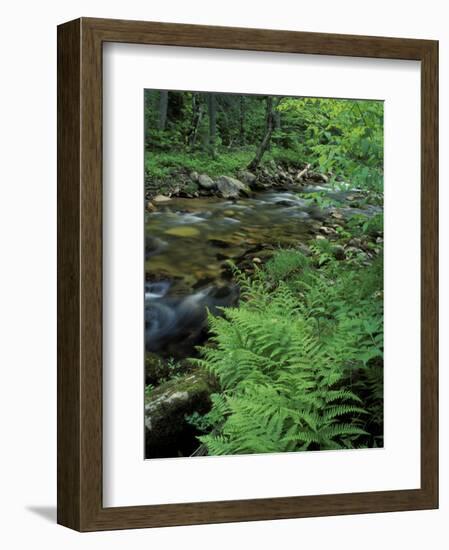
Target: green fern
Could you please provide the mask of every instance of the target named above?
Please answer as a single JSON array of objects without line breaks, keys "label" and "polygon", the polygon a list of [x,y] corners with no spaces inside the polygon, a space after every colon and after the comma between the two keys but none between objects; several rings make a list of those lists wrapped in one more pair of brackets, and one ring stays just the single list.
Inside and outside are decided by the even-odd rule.
[{"label": "green fern", "polygon": [[352,270],[345,272],[332,260],[319,270],[312,269],[306,257],[294,251],[282,251],[277,254],[264,270],[258,270],[251,279],[233,268],[242,290],[243,300],[239,308],[224,308],[222,317],[209,316],[212,345],[200,349],[200,357],[191,361],[216,376],[222,392],[212,396],[212,410],[202,420],[204,434],[198,437],[210,455],[277,452],[365,447],[381,444],[382,404],[382,368],[378,369],[382,354],[382,302],[373,298],[379,288],[381,265],[375,265],[362,273]]}]

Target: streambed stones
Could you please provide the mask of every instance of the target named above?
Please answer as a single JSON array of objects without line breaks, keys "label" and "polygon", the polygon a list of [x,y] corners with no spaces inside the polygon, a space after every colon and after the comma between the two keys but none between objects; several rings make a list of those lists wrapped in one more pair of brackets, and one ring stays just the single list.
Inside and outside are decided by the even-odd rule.
[{"label": "streambed stones", "polygon": [[200,232],[197,228],[189,226],[180,226],[178,227],[174,227],[169,229],[165,231],[165,234],[180,237],[196,237],[200,235]]}]

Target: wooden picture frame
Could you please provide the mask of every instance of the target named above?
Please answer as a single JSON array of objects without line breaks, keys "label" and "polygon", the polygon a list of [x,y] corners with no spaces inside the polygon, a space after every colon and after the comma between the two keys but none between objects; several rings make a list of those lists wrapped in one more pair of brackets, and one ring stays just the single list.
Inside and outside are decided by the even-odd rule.
[{"label": "wooden picture frame", "polygon": [[[438,42],[426,40],[371,37],[238,28],[214,27],[165,23],[82,18],[58,26],[58,478],[58,523],[80,531],[152,527],[410,510],[432,509],[438,507],[438,286],[437,273],[438,227]],[[104,42],[147,44],[409,60],[421,61],[421,435],[421,489],[192,503],[104,508],[102,501],[102,46]]]}]

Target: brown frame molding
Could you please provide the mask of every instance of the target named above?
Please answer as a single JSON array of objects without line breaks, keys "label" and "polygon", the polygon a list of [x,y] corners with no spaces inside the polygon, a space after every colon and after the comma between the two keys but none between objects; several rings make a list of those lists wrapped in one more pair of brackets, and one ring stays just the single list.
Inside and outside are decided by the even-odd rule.
[{"label": "brown frame molding", "polygon": [[[358,36],[116,20],[82,18],[58,26],[58,523],[80,531],[85,531],[306,517],[438,508],[438,501],[438,161],[438,41]],[[421,343],[421,489],[408,490],[274,498],[233,501],[104,508],[102,504],[102,43],[107,41],[150,44],[411,60],[421,60],[422,121],[421,126],[422,162],[421,205]]]}]

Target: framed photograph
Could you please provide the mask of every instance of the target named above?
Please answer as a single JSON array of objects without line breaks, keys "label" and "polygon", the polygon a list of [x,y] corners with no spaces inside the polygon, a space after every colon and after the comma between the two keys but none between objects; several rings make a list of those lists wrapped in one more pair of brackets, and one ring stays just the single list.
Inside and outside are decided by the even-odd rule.
[{"label": "framed photograph", "polygon": [[437,344],[438,150],[438,43],[434,41],[83,18],[58,26],[58,523],[80,531],[87,531],[426,509],[438,507],[438,348]]}]

